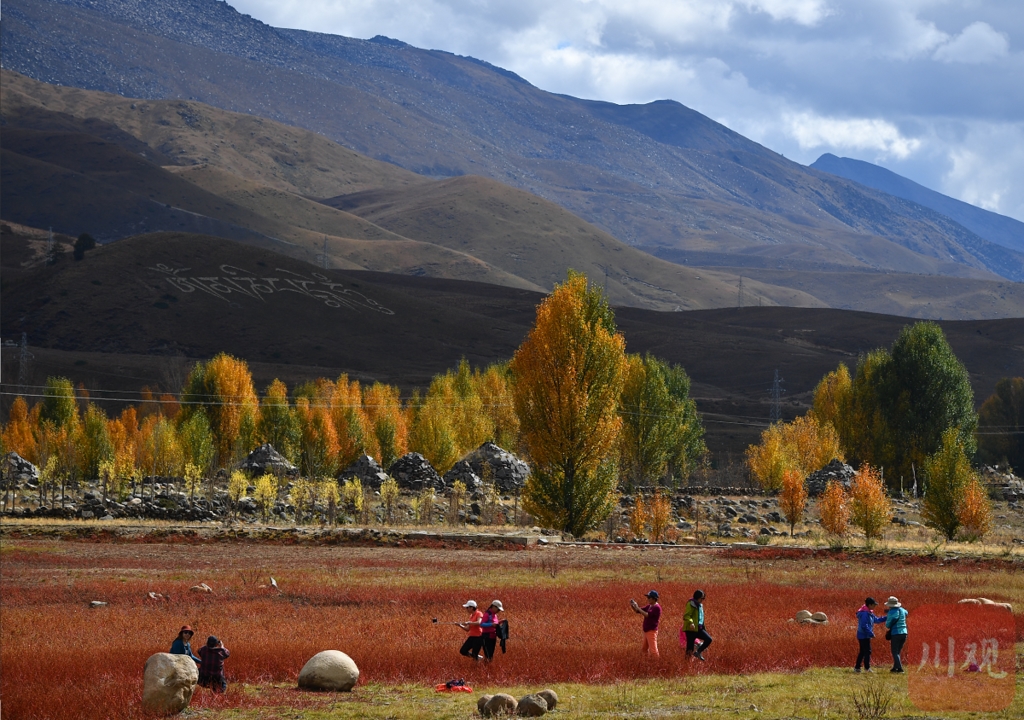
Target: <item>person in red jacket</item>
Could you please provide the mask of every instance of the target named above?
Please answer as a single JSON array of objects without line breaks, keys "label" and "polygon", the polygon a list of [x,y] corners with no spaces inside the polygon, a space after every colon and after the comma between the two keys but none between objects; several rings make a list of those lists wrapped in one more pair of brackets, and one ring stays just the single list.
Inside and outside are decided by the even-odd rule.
[{"label": "person in red jacket", "polygon": [[660,657],[657,642],[658,630],[662,608],[659,603],[659,595],[657,591],[652,590],[647,594],[648,604],[642,607],[634,600],[630,598],[630,606],[635,612],[644,616],[642,627],[644,637],[642,647],[642,653],[649,653],[655,657]]},{"label": "person in red jacket", "polygon": [[210,688],[215,692],[226,692],[227,683],[224,674],[224,660],[230,656],[229,652],[215,636],[209,636],[205,645],[198,650],[201,661],[199,672],[199,684]]},{"label": "person in red jacket", "polygon": [[459,623],[459,627],[466,631],[468,635],[459,652],[462,656],[470,657],[475,661],[480,660],[480,652],[484,646],[483,632],[481,625],[484,615],[478,608],[475,600],[470,600],[462,606],[470,612],[470,619],[465,622]]}]

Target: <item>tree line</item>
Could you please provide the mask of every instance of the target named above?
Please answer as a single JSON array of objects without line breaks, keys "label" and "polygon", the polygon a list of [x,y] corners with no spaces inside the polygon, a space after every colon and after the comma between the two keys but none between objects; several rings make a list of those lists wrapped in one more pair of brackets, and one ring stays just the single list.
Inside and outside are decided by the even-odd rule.
[{"label": "tree line", "polygon": [[602,290],[588,286],[585,276],[573,272],[538,306],[536,324],[511,361],[473,370],[465,359],[456,368],[435,376],[428,388],[403,399],[398,387],[377,382],[365,386],[346,375],[304,383],[291,390],[277,378],[258,394],[246,361],[224,354],[194,364],[179,393],[156,395],[144,388],[142,402],[111,417],[66,377],[48,377],[40,400],[31,407],[24,397],[15,398],[0,437],[4,454],[12,450],[41,468],[40,493],[60,497],[83,480],[102,480],[104,491],[120,496],[145,476],[181,477],[193,489],[213,477],[218,468],[230,469],[258,445],[268,442],[312,481],[332,477],[363,453],[375,458],[386,469],[405,452],[418,451],[442,474],[468,452],[488,440],[524,456],[533,469],[523,493],[524,504],[542,523],[579,535],[600,523],[613,507],[617,487],[644,484],[675,484],[687,477],[707,448],[686,371],[652,356],[629,355]]}]

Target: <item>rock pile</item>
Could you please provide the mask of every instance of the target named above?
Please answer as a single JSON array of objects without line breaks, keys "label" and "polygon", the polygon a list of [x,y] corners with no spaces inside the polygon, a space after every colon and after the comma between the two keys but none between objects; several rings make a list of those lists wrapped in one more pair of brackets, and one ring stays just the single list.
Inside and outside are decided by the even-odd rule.
[{"label": "rock pile", "polygon": [[852,467],[837,459],[834,459],[824,467],[810,474],[807,478],[806,483],[807,491],[810,496],[817,496],[824,492],[829,481],[834,480],[840,483],[845,489],[849,489],[852,479],[856,473]]},{"label": "rock pile", "polygon": [[388,479],[388,475],[371,456],[363,454],[341,471],[338,476],[339,483],[349,480],[354,477],[360,480],[363,487],[368,487],[374,490],[378,490],[383,482]]},{"label": "rock pile", "polygon": [[298,476],[298,468],[273,448],[271,444],[265,443],[252,451],[237,467],[253,476],[263,475],[268,473],[279,476]]},{"label": "rock pile", "polygon": [[439,491],[444,491],[444,482],[437,472],[420,453],[411,452],[397,459],[388,470],[388,474],[397,481],[400,488],[415,491],[419,491],[431,487]]},{"label": "rock pile", "polygon": [[482,487],[482,482],[480,476],[476,474],[469,462],[464,459],[457,462],[443,477],[445,485],[450,487],[455,481],[460,481],[464,483],[467,489],[471,492],[478,490]]},{"label": "rock pile", "polygon": [[539,717],[554,709],[558,702],[558,695],[552,689],[546,689],[536,693],[529,694],[517,701],[513,696],[503,693],[492,695],[484,695],[480,697],[477,704],[478,712],[484,717],[516,715],[523,717]]},{"label": "rock pile", "polygon": [[[507,494],[515,492],[523,486],[530,473],[529,465],[511,453],[490,442],[486,442],[479,447],[462,458],[469,464],[475,474],[482,479],[489,478],[496,485],[500,492]],[[484,471],[484,464],[490,467]]]},{"label": "rock pile", "polygon": [[30,483],[37,484],[39,478],[38,469],[30,462],[21,457],[17,452],[10,452],[3,457],[4,473],[6,475],[8,482],[13,482],[19,485],[26,483]]}]

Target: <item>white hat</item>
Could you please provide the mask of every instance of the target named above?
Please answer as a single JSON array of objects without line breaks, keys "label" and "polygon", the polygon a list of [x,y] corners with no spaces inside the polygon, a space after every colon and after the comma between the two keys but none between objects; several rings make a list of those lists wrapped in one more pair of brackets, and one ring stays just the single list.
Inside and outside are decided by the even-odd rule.
[{"label": "white hat", "polygon": [[900,601],[894,596],[890,596],[885,603],[885,607],[896,608],[901,607]]},{"label": "white hat", "polygon": [[477,607],[477,603],[473,600],[469,600],[461,607],[476,609]]},{"label": "white hat", "polygon": [[496,607],[498,611],[502,612],[504,611],[503,606],[500,600],[494,600],[491,604],[491,606]]}]

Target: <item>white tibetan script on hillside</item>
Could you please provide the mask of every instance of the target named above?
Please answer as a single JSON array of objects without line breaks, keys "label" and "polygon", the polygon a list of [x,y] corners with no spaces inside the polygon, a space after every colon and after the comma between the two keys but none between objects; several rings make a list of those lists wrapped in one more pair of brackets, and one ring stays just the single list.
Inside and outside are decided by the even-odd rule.
[{"label": "white tibetan script on hillside", "polygon": [[318,273],[307,276],[280,268],[274,268],[275,277],[257,277],[242,269],[226,264],[219,267],[221,275],[213,276],[184,275],[192,268],[173,268],[161,263],[147,269],[164,274],[170,284],[183,293],[203,292],[230,303],[230,295],[250,297],[265,303],[268,296],[292,293],[305,296],[332,308],[367,309],[387,315],[394,315],[393,311],[357,291]]}]

